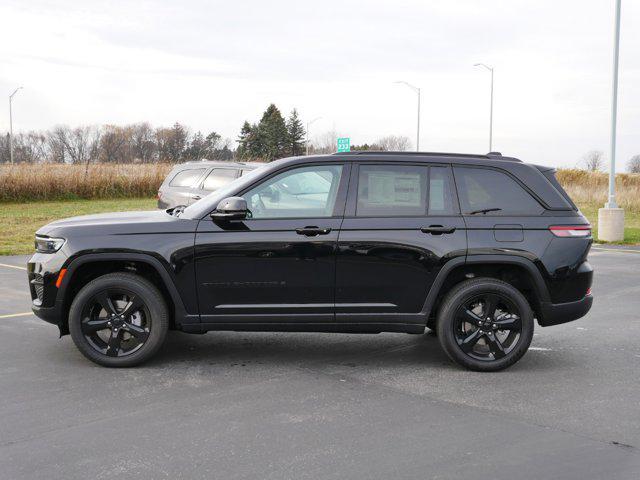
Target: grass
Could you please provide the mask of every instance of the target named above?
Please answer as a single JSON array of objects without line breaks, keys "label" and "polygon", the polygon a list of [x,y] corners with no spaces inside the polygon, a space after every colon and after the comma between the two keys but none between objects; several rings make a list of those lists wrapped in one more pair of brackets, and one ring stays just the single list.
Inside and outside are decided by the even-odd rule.
[{"label": "grass", "polygon": [[0,250],[0,255],[8,255],[29,254],[34,252],[33,241],[35,231],[42,226],[55,220],[79,215],[128,210],[152,210],[157,208],[156,200],[152,198],[138,198],[134,199],[82,200],[43,202],[11,203],[0,203]]},{"label": "grass", "polygon": [[[631,210],[625,210],[625,218],[624,241],[620,242],[603,242],[596,240],[600,243],[631,244],[640,244],[640,212]],[[604,205],[602,204],[589,204],[581,205],[579,204],[580,209],[590,222],[593,228],[593,235],[594,239],[597,239],[597,231],[598,209]]]}]

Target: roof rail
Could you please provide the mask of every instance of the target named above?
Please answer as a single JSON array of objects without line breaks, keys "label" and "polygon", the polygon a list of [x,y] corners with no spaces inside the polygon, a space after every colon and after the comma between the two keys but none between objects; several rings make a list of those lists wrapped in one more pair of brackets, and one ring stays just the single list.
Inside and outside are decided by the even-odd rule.
[{"label": "roof rail", "polygon": [[333,155],[380,155],[409,156],[442,157],[474,158],[498,159],[501,160],[521,162],[520,160],[512,157],[503,157],[500,152],[490,152],[487,154],[473,154],[463,153],[441,152],[418,152],[396,151],[375,151],[363,150],[361,151],[339,152],[333,153]]}]

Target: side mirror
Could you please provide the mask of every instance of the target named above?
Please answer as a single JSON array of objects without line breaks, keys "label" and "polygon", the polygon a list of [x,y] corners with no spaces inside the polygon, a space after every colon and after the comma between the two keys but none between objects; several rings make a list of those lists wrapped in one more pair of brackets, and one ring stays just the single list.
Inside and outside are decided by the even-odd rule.
[{"label": "side mirror", "polygon": [[229,197],[222,200],[218,205],[215,211],[210,214],[211,218],[214,220],[228,220],[245,219],[249,213],[246,200],[241,197]]}]

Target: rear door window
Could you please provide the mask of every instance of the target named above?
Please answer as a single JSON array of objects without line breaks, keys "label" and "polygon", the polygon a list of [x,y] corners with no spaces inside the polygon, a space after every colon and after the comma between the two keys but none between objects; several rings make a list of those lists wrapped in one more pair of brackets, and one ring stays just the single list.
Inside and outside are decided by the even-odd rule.
[{"label": "rear door window", "polygon": [[237,170],[231,169],[214,168],[207,176],[204,181],[202,189],[206,191],[214,191],[227,184],[234,180],[237,176]]},{"label": "rear door window", "polygon": [[356,216],[417,216],[426,214],[428,167],[409,165],[360,165],[359,171]]},{"label": "rear door window", "polygon": [[454,170],[459,199],[463,214],[482,214],[483,211],[493,209],[485,214],[491,215],[538,215],[544,210],[540,203],[515,180],[505,173],[492,169],[464,167],[455,167]]},{"label": "rear door window", "polygon": [[206,169],[202,168],[196,169],[189,169],[183,170],[179,172],[174,176],[169,185],[173,187],[192,187],[196,182],[202,175]]}]

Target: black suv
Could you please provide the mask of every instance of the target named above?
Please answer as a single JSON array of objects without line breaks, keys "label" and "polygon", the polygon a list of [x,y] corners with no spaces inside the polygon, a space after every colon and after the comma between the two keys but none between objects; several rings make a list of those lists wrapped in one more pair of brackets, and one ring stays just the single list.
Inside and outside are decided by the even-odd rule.
[{"label": "black suv", "polygon": [[375,333],[383,332],[424,333],[426,327],[434,329],[444,350],[456,362],[472,370],[493,371],[510,366],[524,355],[532,339],[535,318],[541,327],[567,322],[584,316],[591,307],[592,268],[586,259],[592,242],[590,226],[555,179],[553,170],[496,154],[480,155],[425,153],[355,152],[348,154],[286,158],[249,173],[190,206],[158,211],[92,215],[53,222],[36,232],[36,254],[29,260],[28,271],[34,314],[58,326],[62,335],[70,333],[77,347],[89,360],[110,367],[134,366],[148,359],[160,348],[169,329],[200,334],[209,330]]}]

